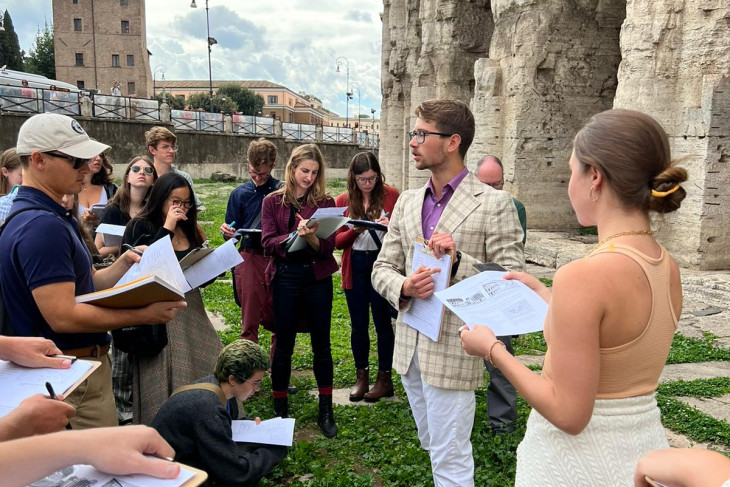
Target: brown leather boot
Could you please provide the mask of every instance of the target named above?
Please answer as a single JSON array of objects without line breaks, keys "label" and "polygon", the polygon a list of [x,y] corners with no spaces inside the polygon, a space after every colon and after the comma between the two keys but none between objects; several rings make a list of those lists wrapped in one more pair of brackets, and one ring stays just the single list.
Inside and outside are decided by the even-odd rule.
[{"label": "brown leather boot", "polygon": [[349,397],[350,402],[356,402],[362,400],[365,395],[368,391],[369,385],[369,368],[363,369],[356,369],[356,383],[353,388],[350,392]]},{"label": "brown leather boot", "polygon": [[394,395],[394,391],[391,374],[391,370],[385,371],[380,371],[379,369],[376,381],[372,388],[364,396],[365,402],[377,402],[383,397],[391,397]]}]

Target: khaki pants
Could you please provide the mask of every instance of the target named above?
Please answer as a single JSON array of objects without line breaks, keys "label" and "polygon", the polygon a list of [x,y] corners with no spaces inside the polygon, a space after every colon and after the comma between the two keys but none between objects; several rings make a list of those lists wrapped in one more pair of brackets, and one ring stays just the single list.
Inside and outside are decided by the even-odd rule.
[{"label": "khaki pants", "polygon": [[113,394],[110,361],[108,355],[101,357],[79,357],[80,359],[100,362],[101,364],[89,377],[65,398],[65,402],[76,408],[76,416],[69,421],[73,429],[85,429],[98,427],[117,426],[118,422]]}]

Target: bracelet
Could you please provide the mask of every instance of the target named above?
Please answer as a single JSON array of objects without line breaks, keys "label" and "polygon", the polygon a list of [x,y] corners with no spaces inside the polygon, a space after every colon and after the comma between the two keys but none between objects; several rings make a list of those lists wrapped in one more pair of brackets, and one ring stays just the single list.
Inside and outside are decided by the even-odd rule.
[{"label": "bracelet", "polygon": [[503,346],[506,350],[506,345],[501,341],[500,340],[496,340],[489,348],[488,352],[485,356],[484,359],[490,363],[493,367],[498,367],[493,363],[492,358],[492,352],[495,346],[495,345],[499,344]]}]

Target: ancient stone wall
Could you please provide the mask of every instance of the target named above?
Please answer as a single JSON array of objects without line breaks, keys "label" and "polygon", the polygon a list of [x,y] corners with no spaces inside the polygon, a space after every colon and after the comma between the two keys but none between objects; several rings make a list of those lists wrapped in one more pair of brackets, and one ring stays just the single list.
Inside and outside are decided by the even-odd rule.
[{"label": "ancient stone wall", "polygon": [[690,179],[683,185],[688,194],[680,210],[667,215],[655,225],[659,230],[659,240],[667,246],[681,264],[708,270],[730,268],[730,214],[728,210],[730,179],[730,7],[726,0],[628,0],[627,17],[621,32],[622,59],[618,75],[619,83],[614,107],[635,109],[648,113],[657,119],[669,134],[673,156],[689,171]]},{"label": "ancient stone wall", "polygon": [[384,0],[382,50],[382,78],[383,96],[381,132],[381,156],[388,181],[403,189],[421,186],[429,175],[412,167],[406,133],[412,128],[415,117],[412,112],[420,102],[431,98],[446,97],[458,99],[468,103],[473,95],[474,83],[473,65],[476,60],[487,55],[491,36],[492,18],[488,0],[450,1],[428,0]]},{"label": "ancient stone wall", "polygon": [[657,222],[660,240],[673,252],[681,264],[706,269],[730,268],[729,170],[730,154],[730,6],[726,0],[519,0],[468,1],[384,0],[383,29],[383,130],[381,136],[381,158],[390,180],[404,188],[421,186],[429,175],[414,170],[405,135],[413,124],[413,108],[424,99],[435,97],[456,98],[471,102],[477,126],[475,141],[466,159],[471,170],[482,155],[489,153],[499,156],[505,164],[506,188],[526,204],[529,228],[568,228],[577,226],[567,195],[572,137],[590,116],[614,106],[642,110],[658,119],[670,135],[673,152],[689,170],[688,195],[680,211],[666,216],[665,222]]}]

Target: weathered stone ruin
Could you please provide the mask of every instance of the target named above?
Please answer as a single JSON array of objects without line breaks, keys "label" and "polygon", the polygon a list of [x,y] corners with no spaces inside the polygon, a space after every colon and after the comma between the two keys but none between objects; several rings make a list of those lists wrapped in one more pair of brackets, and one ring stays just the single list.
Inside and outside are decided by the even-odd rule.
[{"label": "weathered stone ruin", "polygon": [[679,212],[670,214],[654,224],[661,242],[670,249],[681,264],[701,269],[730,269],[730,212],[725,209],[730,201],[730,6],[727,0],[498,0],[492,1],[384,0],[382,74],[383,98],[380,158],[390,182],[402,189],[421,186],[428,175],[412,168],[406,133],[414,123],[413,109],[423,100],[438,97],[458,98],[471,104],[478,130],[466,163],[472,170],[483,154],[497,154],[505,165],[505,188],[526,204],[530,228],[546,229],[577,227],[567,194],[572,137],[591,115],[613,107],[642,110],[658,119],[670,136],[673,154],[690,173],[690,180],[684,186],[688,194]]}]

